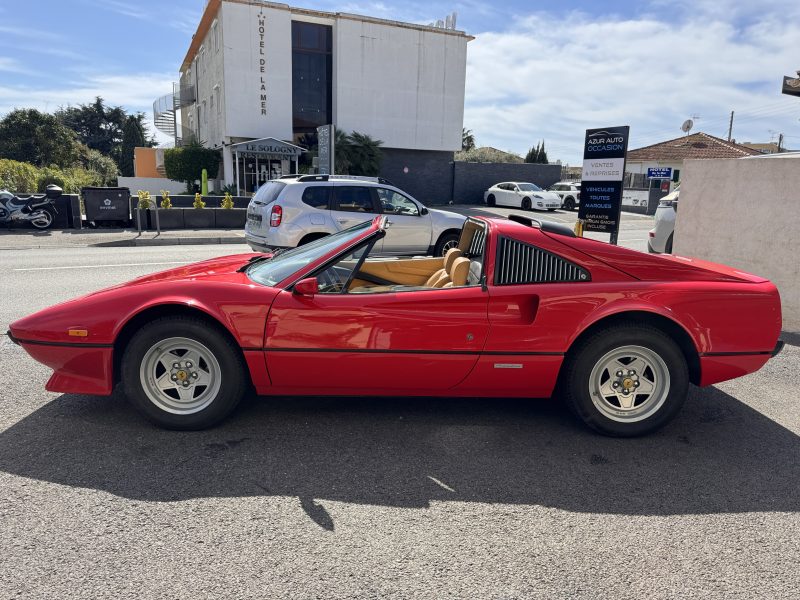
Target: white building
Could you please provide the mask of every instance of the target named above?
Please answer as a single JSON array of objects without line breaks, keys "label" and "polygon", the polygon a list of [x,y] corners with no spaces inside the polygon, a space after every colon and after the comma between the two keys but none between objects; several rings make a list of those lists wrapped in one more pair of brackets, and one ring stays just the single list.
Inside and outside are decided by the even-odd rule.
[{"label": "white building", "polygon": [[449,166],[453,152],[461,148],[467,44],[471,37],[452,28],[417,25],[348,14],[323,12],[256,0],[209,0],[180,70],[180,88],[175,94],[178,109],[175,119],[178,138],[199,140],[206,147],[219,148],[223,155],[222,177],[227,184],[235,182],[237,153],[240,186],[250,192],[268,177],[294,172],[293,160],[298,152],[316,141],[316,126],[332,123],[345,132],[359,131],[383,142],[385,176],[414,171],[417,176]]}]

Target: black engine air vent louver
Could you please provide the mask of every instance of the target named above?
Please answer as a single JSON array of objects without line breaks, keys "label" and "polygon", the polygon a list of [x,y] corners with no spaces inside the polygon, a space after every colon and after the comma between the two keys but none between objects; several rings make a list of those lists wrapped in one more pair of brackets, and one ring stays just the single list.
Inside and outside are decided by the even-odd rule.
[{"label": "black engine air vent louver", "polygon": [[495,285],[565,282],[586,282],[591,280],[589,272],[585,269],[569,261],[549,252],[528,244],[502,237],[498,241],[498,248],[495,273]]}]

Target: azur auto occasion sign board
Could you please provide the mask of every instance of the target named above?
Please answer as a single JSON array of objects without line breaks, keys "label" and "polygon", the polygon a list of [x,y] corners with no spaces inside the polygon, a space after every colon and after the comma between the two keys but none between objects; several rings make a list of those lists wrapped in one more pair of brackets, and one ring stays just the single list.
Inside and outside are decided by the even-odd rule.
[{"label": "azur auto occasion sign board", "polygon": [[583,222],[583,230],[612,233],[611,242],[615,243],[619,225],[625,164],[629,135],[629,126],[620,126],[587,130],[585,140],[579,217]]}]

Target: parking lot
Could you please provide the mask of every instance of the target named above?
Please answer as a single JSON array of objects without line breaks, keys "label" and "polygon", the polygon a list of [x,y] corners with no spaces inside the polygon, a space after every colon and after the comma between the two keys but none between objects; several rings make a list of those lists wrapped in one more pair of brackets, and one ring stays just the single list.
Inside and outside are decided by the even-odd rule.
[{"label": "parking lot", "polygon": [[[0,349],[4,383],[0,418],[0,598],[84,598],[105,595],[124,598],[410,598],[796,598],[800,580],[800,405],[795,377],[800,371],[800,335],[787,335],[788,347],[759,373],[708,388],[693,388],[681,415],[665,429],[647,438],[621,440],[596,436],[572,418],[558,401],[518,400],[251,398],[224,425],[206,432],[179,433],[155,429],[130,408],[118,391],[111,399],[44,392],[49,372],[2,335]],[[0,326],[50,304],[179,263],[248,250],[243,244],[136,248],[63,248],[4,250],[0,255]],[[643,250],[652,218],[625,215],[620,236],[621,244]],[[576,214],[559,211],[541,217],[573,224]],[[507,215],[511,209],[459,208]]]}]

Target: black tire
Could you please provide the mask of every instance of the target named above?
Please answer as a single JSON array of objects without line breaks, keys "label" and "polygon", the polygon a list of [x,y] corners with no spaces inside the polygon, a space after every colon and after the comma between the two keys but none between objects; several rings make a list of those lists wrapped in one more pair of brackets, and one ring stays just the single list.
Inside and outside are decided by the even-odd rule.
[{"label": "black tire", "polygon": [[487,206],[492,207],[496,206],[496,200],[495,195],[491,194],[487,197],[486,202]]},{"label": "black tire", "polygon": [[435,246],[434,252],[434,256],[443,256],[449,248],[457,246],[460,238],[460,233],[451,232],[441,235]]},{"label": "black tire", "polygon": [[575,202],[574,198],[570,197],[566,197],[563,203],[563,208],[566,210],[571,211],[575,210]]},{"label": "black tire", "polygon": [[554,208],[550,208],[546,210],[548,210],[548,212],[555,212],[556,209]]},{"label": "black tire", "polygon": [[672,235],[671,233],[665,245],[665,253],[672,254],[673,250],[673,241],[674,231]]},{"label": "black tire", "polygon": [[[205,320],[189,316],[175,316],[157,319],[142,327],[131,339],[124,351],[121,366],[121,378],[126,396],[145,417],[160,427],[177,430],[199,430],[214,426],[227,417],[236,407],[248,389],[249,383],[247,372],[240,350],[220,327]],[[220,388],[209,404],[197,412],[189,414],[176,414],[163,409],[150,399],[144,389],[140,375],[140,369],[145,356],[152,347],[162,341],[177,336],[195,341],[206,347],[217,361],[220,368]]]},{"label": "black tire", "polygon": [[[578,343],[567,355],[559,382],[559,389],[569,409],[587,425],[601,434],[618,437],[632,437],[648,434],[661,428],[674,418],[681,408],[688,393],[689,375],[686,359],[677,344],[661,330],[645,324],[630,322],[599,330]],[[634,421],[621,421],[610,418],[594,403],[590,390],[592,371],[604,358],[617,349],[631,346],[643,348],[658,355],[665,364],[668,371],[668,390],[660,405],[656,401],[652,408],[653,412],[640,420]],[[598,403],[602,406],[610,404],[596,393]],[[633,410],[645,410],[646,403],[652,399],[647,397],[641,402],[642,408]]]},{"label": "black tire", "polygon": [[43,213],[44,219],[42,222],[37,223],[33,221],[30,221],[31,225],[35,228],[39,230],[43,230],[47,229],[51,226],[55,219],[55,215],[52,209],[46,208],[40,210]]},{"label": "black tire", "polygon": [[525,197],[522,201],[521,206],[522,209],[528,211],[532,209],[532,203],[530,198],[529,197]]}]

